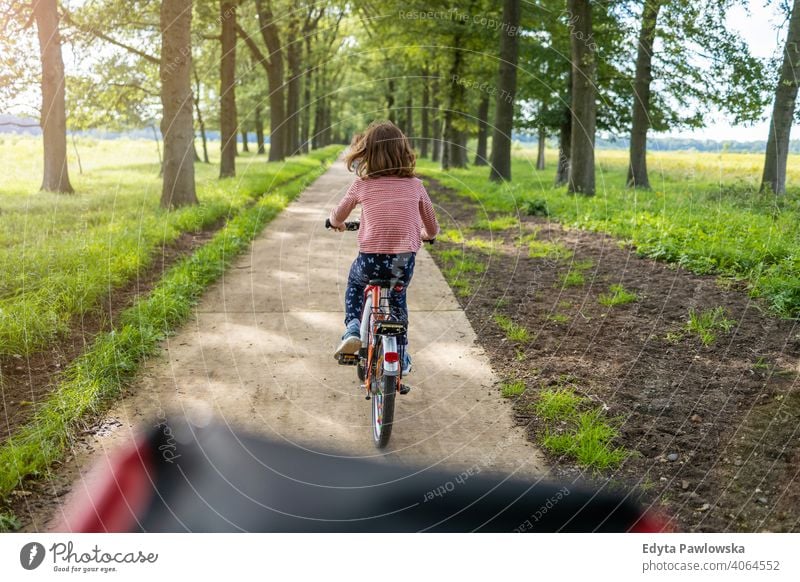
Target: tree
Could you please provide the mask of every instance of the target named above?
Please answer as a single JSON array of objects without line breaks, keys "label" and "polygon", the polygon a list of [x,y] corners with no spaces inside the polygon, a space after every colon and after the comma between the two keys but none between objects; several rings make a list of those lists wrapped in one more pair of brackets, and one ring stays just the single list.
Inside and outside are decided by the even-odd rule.
[{"label": "tree", "polygon": [[789,27],[783,52],[783,60],[775,93],[761,186],[762,191],[769,190],[779,195],[785,194],[787,161],[790,141],[790,132],[793,121],[800,79],[800,0],[794,0],[789,19]]},{"label": "tree", "polygon": [[630,146],[630,160],[627,181],[628,187],[650,188],[649,180],[647,172],[646,153],[647,132],[650,124],[650,86],[652,79],[652,59],[658,14],[661,8],[662,0],[645,0],[643,9],[641,29],[639,35],[635,77]]},{"label": "tree", "polygon": [[488,134],[488,118],[490,106],[490,96],[486,94],[481,97],[478,113],[478,138],[477,149],[474,161],[474,166],[485,166],[488,162],[487,150]]},{"label": "tree", "polygon": [[590,0],[568,0],[571,35],[572,87],[572,101],[571,156],[569,174],[568,192],[591,196],[595,194],[595,176],[594,152],[596,124],[596,70],[595,53],[596,45],[593,40],[592,11]]},{"label": "tree", "polygon": [[69,180],[67,160],[65,90],[65,76],[59,27],[59,17],[56,0],[33,0],[33,14],[37,27],[40,50],[42,73],[41,89],[42,94],[41,126],[43,134],[44,160],[44,171],[41,190],[71,194],[74,190]]},{"label": "tree", "polygon": [[[767,101],[763,82],[764,73],[761,61],[752,56],[746,42],[727,26],[726,18],[730,7],[744,0],[643,0],[632,4],[642,4],[635,74],[632,83],[630,120],[631,134],[628,186],[649,188],[646,161],[648,128],[661,131],[683,127],[702,128],[709,111],[721,111],[733,115],[735,123],[759,120]],[[626,94],[621,85],[615,92],[617,100],[622,100]],[[650,89],[653,78],[659,81],[658,91]]]},{"label": "tree", "polygon": [[160,24],[162,43],[160,64],[161,96],[163,111],[161,126],[164,144],[163,180],[162,184],[161,207],[174,208],[198,203],[195,190],[194,167],[194,133],[192,111],[193,103],[191,81],[192,66],[191,43],[192,0],[164,0],[161,5]]},{"label": "tree", "polygon": [[520,0],[504,0],[502,22],[507,28],[501,30],[500,59],[498,78],[498,96],[496,100],[496,110],[492,146],[490,179],[494,181],[511,180],[511,135],[513,127],[518,54],[520,17]]},{"label": "tree", "polygon": [[220,178],[236,176],[235,165],[237,141],[237,115],[235,89],[236,80],[236,4],[233,0],[221,0],[220,5],[221,36],[220,79],[220,131],[221,147]]},{"label": "tree", "polygon": [[263,54],[251,37],[237,23],[237,31],[252,53],[256,61],[260,63],[264,69],[268,80],[270,112],[270,138],[269,161],[280,161],[284,159],[287,151],[286,134],[286,105],[284,95],[284,79],[283,46],[281,42],[277,21],[273,13],[270,0],[255,0],[259,31],[267,49],[267,55]]}]

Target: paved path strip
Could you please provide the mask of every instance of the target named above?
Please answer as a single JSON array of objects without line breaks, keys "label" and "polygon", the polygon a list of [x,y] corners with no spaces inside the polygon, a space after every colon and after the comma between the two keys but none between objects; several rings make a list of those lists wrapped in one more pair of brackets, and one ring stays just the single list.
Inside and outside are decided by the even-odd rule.
[{"label": "paved path strip", "polygon": [[198,421],[210,419],[314,449],[333,450],[347,456],[384,458],[426,466],[448,466],[531,476],[544,474],[546,466],[538,449],[526,441],[523,430],[514,425],[510,406],[499,397],[496,378],[482,349],[476,345],[473,330],[438,268],[424,248],[418,255],[414,278],[409,288],[410,344],[415,367],[407,382],[415,387],[409,395],[399,397],[391,443],[383,452],[372,445],[370,407],[358,385],[354,367],[337,365],[331,354],[343,330],[343,293],[349,267],[357,252],[356,233],[325,231],[324,219],[354,179],[339,160],[263,231],[246,254],[204,295],[192,320],[164,344],[164,355],[150,360],[127,396],[110,410],[100,431],[80,443],[62,478],[76,479],[76,489],[86,485],[85,471],[123,440],[129,439],[138,427],[155,424],[165,413]]}]

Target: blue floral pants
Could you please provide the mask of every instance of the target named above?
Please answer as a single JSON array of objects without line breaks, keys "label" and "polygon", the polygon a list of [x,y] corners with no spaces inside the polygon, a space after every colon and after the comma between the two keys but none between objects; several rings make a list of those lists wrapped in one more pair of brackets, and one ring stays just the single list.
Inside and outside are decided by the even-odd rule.
[{"label": "blue floral pants", "polygon": [[[393,319],[408,321],[406,290],[412,279],[415,262],[415,252],[397,254],[376,254],[360,253],[353,262],[349,274],[347,287],[345,295],[345,325],[354,331],[359,328],[364,302],[364,291],[370,279],[390,279],[395,283],[389,292],[389,300]],[[398,337],[400,345],[407,345],[407,336]]]}]

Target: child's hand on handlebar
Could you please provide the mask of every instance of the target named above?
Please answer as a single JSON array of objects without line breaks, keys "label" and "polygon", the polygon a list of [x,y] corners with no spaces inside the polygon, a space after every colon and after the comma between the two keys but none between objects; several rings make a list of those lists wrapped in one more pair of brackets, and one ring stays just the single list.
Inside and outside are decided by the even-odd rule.
[{"label": "child's hand on handlebar", "polygon": [[346,229],[346,224],[343,223],[339,226],[334,226],[330,220],[329,217],[326,221],[325,225],[327,229],[331,229],[335,230],[339,232],[344,232]]}]

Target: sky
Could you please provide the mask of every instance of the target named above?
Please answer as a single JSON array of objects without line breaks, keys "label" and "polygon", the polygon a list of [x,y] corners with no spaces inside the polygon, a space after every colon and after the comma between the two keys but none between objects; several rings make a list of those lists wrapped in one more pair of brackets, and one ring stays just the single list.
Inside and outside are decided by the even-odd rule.
[{"label": "sky", "polygon": [[[728,26],[739,33],[749,45],[754,56],[765,58],[771,57],[779,53],[783,46],[787,31],[787,23],[784,23],[785,17],[776,5],[765,6],[767,0],[749,0],[747,9],[742,6],[737,6],[730,11],[727,18]],[[749,126],[733,126],[721,116],[717,119],[710,122],[706,128],[692,131],[679,131],[658,135],[704,139],[746,141],[766,140],[768,135],[768,120],[771,110],[771,105],[764,113],[765,121]],[[792,134],[798,136],[798,126],[794,125]],[[775,29],[783,24],[779,31]]]}]

